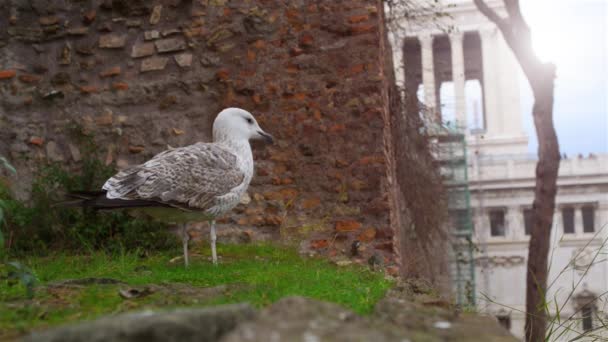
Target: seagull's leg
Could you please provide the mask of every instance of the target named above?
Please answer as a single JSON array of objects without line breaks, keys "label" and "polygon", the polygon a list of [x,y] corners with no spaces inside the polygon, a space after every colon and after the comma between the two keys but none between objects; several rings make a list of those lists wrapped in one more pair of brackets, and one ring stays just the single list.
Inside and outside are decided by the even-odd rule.
[{"label": "seagull's leg", "polygon": [[188,246],[189,236],[187,230],[187,224],[183,223],[181,224],[181,228],[183,247],[184,259],[185,267],[189,267],[188,250]]},{"label": "seagull's leg", "polygon": [[215,224],[215,220],[212,220],[210,223],[211,228],[210,229],[211,248],[212,252],[212,260],[214,265],[217,265],[216,243],[216,239],[217,239],[216,235]]}]

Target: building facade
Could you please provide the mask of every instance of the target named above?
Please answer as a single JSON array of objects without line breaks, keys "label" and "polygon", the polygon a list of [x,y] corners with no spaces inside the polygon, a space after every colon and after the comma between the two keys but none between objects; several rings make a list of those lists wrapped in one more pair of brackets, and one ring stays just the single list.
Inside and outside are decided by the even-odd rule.
[{"label": "building facade", "polygon": [[[498,29],[479,12],[471,0],[443,1],[443,10],[451,14],[443,19],[420,18],[417,23],[408,23],[404,30],[394,29],[392,33],[397,81],[411,95],[417,94],[425,109],[426,121],[431,124],[456,127],[464,134],[467,143],[466,176],[470,193],[470,208],[475,250],[475,292],[477,309],[495,317],[516,336],[522,338],[524,334],[527,259],[532,205],[534,195],[536,158],[528,154],[528,138],[523,128],[523,117],[531,113],[521,110],[519,80],[521,72],[517,62]],[[605,260],[608,234],[608,155],[564,156],[560,164],[556,205],[553,222],[548,299],[551,316],[549,328],[555,330],[552,340],[568,340],[581,334],[606,336],[605,322],[608,303],[604,295],[608,289],[608,264]],[[504,13],[503,1],[487,1],[500,13]],[[471,84],[477,84],[477,94]]]}]

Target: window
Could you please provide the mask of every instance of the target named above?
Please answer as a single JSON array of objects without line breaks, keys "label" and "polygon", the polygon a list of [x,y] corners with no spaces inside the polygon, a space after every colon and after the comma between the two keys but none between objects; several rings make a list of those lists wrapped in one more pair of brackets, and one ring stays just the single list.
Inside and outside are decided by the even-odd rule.
[{"label": "window", "polygon": [[523,213],[524,219],[525,236],[526,235],[530,235],[532,228],[533,224],[532,217],[532,213],[533,213],[531,208],[527,208],[529,209],[524,209]]},{"label": "window", "polygon": [[472,134],[479,134],[484,132],[486,127],[485,122],[483,96],[481,82],[475,78],[471,80],[466,80],[465,85],[466,112],[467,114],[467,126]]},{"label": "window", "polygon": [[583,229],[584,233],[593,233],[594,231],[594,207],[590,205],[587,205],[582,207]]},{"label": "window", "polygon": [[574,208],[572,207],[563,207],[562,210],[563,230],[564,234],[573,234],[575,233],[574,224]]},{"label": "window", "polygon": [[506,329],[510,331],[511,327],[511,319],[509,315],[500,315],[496,317],[498,321],[498,323]]},{"label": "window", "polygon": [[593,308],[589,304],[584,306],[581,310],[582,322],[582,327],[583,331],[587,332],[593,329]]},{"label": "window", "polygon": [[503,210],[493,210],[489,212],[490,220],[491,236],[506,236],[505,227],[505,214]]},{"label": "window", "polygon": [[466,232],[471,231],[472,228],[471,223],[469,211],[466,209],[453,209],[449,210],[449,214],[451,226],[456,229],[456,232]]}]

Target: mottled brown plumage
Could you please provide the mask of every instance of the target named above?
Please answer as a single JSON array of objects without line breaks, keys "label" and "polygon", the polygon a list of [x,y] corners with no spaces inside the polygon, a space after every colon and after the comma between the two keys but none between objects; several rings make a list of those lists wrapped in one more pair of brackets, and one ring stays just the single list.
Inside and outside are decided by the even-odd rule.
[{"label": "mottled brown plumage", "polygon": [[105,183],[103,189],[107,191],[107,198],[126,199],[141,199],[155,201],[190,211],[202,211],[213,216],[220,214],[228,210],[233,201],[237,204],[241,194],[232,193],[233,189],[242,184],[246,177],[244,172],[237,164],[237,156],[225,147],[218,144],[202,143],[191,145],[162,152],[143,164],[126,169],[120,172]]}]

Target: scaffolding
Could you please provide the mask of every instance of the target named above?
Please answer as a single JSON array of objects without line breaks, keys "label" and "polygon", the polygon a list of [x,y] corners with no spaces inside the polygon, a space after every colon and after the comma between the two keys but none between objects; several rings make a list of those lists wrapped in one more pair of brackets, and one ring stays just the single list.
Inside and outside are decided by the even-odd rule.
[{"label": "scaffolding", "polygon": [[447,191],[448,207],[448,230],[451,236],[450,267],[451,279],[455,298],[458,305],[465,307],[475,307],[475,269],[471,199],[469,187],[466,138],[464,129],[448,124],[444,124],[432,134],[436,144],[436,159],[438,163],[443,181]]}]

